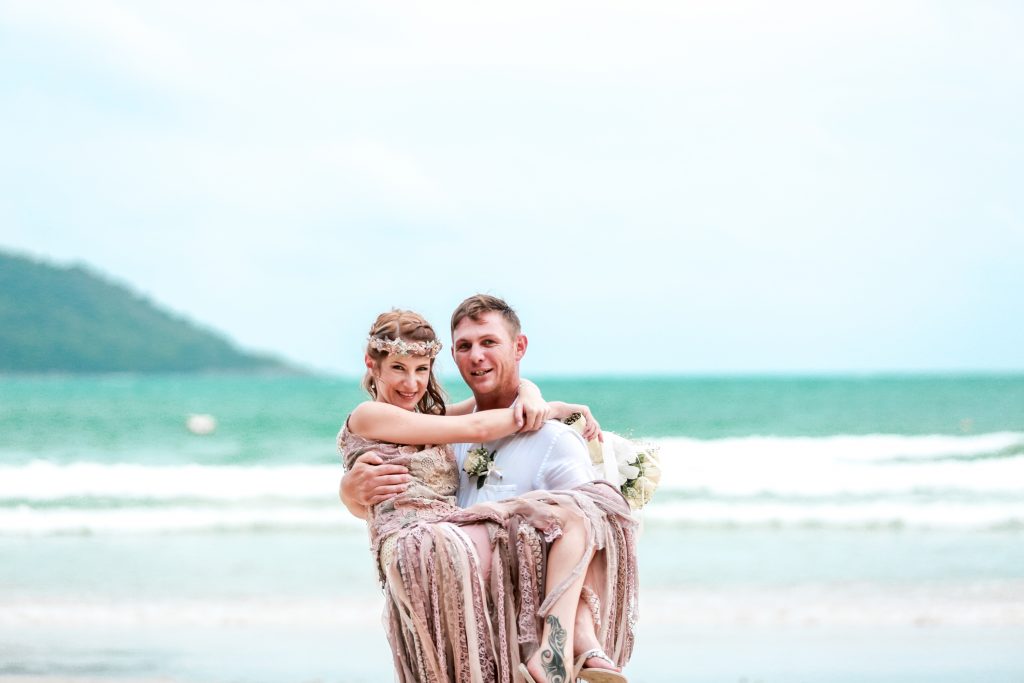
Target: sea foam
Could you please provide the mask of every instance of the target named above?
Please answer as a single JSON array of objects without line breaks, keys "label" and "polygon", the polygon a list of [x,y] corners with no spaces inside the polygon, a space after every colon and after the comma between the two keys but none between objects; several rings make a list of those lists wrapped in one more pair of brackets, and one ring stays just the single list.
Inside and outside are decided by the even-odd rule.
[{"label": "sea foam", "polygon": [[[646,523],[695,526],[736,526],[767,525],[872,528],[882,526],[941,528],[1024,529],[1024,434],[1005,432],[966,436],[834,436],[818,438],[751,437],[707,440],[666,438],[651,440],[661,446],[662,486],[643,514]],[[87,463],[61,464],[37,461],[22,465],[0,466],[0,534],[235,532],[274,529],[324,530],[361,527],[337,502],[341,465],[277,466],[203,465],[157,466]]]}]

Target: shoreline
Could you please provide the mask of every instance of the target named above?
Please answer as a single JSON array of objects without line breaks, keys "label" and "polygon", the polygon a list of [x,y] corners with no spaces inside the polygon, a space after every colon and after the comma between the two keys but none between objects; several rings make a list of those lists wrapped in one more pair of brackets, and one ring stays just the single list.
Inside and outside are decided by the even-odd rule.
[{"label": "shoreline", "polygon": [[[640,591],[640,624],[660,628],[703,628],[722,629],[751,627],[776,628],[918,628],[927,627],[1024,629],[1024,579],[946,580],[872,582],[863,580],[774,583],[685,584],[673,587],[649,587]],[[0,599],[0,632],[22,628],[85,629],[121,628],[170,629],[198,627],[271,629],[291,627],[372,631],[379,627],[383,599],[368,576],[365,589],[349,594],[217,598],[153,597],[142,599],[125,596],[86,597],[81,595],[53,597],[33,596]]]},{"label": "shoreline", "polygon": [[[685,627],[641,623],[633,656],[625,671],[632,683],[728,682],[857,683],[1018,683],[1024,676],[1023,627],[1002,628],[937,626],[921,627],[781,627],[775,626]],[[304,629],[288,631],[255,628],[205,629],[157,633],[135,632],[127,642],[118,630],[107,633],[108,643],[92,634],[92,642],[71,647],[61,642],[65,633],[22,634],[34,644],[9,640],[0,630],[0,654],[7,664],[0,668],[0,681],[7,683],[193,683],[297,683],[315,681],[346,683],[378,683],[392,679],[391,658],[381,625],[374,629]],[[10,658],[19,649],[18,661]]]}]

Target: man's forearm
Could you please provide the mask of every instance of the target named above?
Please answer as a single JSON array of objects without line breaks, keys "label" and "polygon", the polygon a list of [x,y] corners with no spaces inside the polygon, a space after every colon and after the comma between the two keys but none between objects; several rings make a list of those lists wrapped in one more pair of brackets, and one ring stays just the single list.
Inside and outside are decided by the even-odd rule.
[{"label": "man's forearm", "polygon": [[346,471],[341,480],[339,495],[341,501],[354,517],[367,520],[369,513],[369,507],[400,494],[407,489],[411,478],[405,466],[384,463],[380,455],[373,451],[368,451],[358,456],[351,468]]}]

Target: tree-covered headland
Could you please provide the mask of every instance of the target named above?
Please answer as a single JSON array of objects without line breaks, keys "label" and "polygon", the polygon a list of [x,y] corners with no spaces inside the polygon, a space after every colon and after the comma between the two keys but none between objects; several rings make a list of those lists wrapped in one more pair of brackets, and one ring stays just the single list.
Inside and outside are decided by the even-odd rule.
[{"label": "tree-covered headland", "polygon": [[288,366],[273,357],[243,352],[222,335],[200,327],[159,307],[144,297],[84,266],[78,265],[63,267],[0,251],[0,373],[67,372],[72,373],[137,372],[260,371],[289,371]]}]

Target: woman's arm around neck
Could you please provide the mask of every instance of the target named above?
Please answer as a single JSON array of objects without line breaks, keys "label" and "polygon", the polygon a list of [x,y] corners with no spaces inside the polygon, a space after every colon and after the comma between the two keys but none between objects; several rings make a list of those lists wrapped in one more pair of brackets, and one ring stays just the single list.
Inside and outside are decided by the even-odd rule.
[{"label": "woman's arm around neck", "polygon": [[394,443],[411,445],[461,443],[482,443],[515,433],[520,428],[514,411],[508,408],[482,411],[460,416],[444,416],[423,414],[410,411],[379,401],[368,401],[357,406],[350,416],[348,425],[352,432],[365,438]]}]

